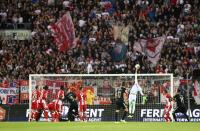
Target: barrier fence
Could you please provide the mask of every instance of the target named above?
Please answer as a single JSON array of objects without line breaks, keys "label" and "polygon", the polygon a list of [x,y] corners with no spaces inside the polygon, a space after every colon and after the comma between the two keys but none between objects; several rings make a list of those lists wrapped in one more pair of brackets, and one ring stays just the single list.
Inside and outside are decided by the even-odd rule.
[{"label": "barrier fence", "polygon": [[[160,122],[164,121],[163,116],[163,106],[165,105],[150,104],[152,105],[136,105],[136,110],[135,115],[138,115],[132,119],[126,118],[127,121],[131,121],[150,122]],[[28,121],[28,105],[1,105],[0,108],[0,121]],[[88,106],[86,113],[87,115],[87,120],[90,121],[114,121],[114,110],[115,105],[91,105],[93,106]],[[190,116],[190,120],[193,122],[199,122],[200,120],[200,107],[199,105],[197,106],[193,106],[192,105],[191,110],[190,114],[189,112],[187,113],[191,115]],[[62,118],[65,119],[68,112],[68,108],[66,105],[63,109],[63,114]],[[181,122],[187,121],[182,114],[178,114],[178,121],[183,121]],[[119,114],[122,115],[122,113]],[[79,120],[77,119],[76,119],[77,121]]]}]

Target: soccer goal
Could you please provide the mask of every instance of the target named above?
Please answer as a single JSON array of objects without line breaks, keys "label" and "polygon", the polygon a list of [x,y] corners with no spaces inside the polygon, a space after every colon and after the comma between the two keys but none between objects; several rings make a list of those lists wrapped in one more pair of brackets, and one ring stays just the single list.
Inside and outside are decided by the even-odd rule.
[{"label": "soccer goal", "polygon": [[[80,87],[83,87],[83,91],[86,95],[85,100],[87,107],[85,113],[87,121],[114,121],[115,117],[114,116],[116,107],[115,103],[116,97],[116,93],[117,89],[121,88],[123,82],[127,83],[125,85],[127,89],[127,99],[128,97],[129,91],[135,82],[135,74],[30,74],[29,77],[29,121],[31,118],[33,111],[38,109],[32,109],[33,103],[37,98],[36,89],[41,91],[44,86],[48,86],[48,90],[46,102],[47,105],[55,99],[58,92],[60,88],[60,86],[64,86],[66,95],[68,88],[72,92],[77,95],[80,93]],[[165,102],[164,93],[166,90],[172,97],[174,92],[173,83],[173,74],[137,74],[137,80],[142,89],[144,96],[141,96],[138,92],[137,97],[135,111],[133,117],[131,118],[126,117],[125,119],[128,121],[142,121],[146,122],[155,121],[164,121],[163,115],[164,111]],[[62,114],[62,120],[68,120],[68,117],[67,117],[70,104],[66,101],[63,101]],[[75,121],[79,121],[79,116],[76,116]],[[51,113],[49,113],[48,119],[51,120]],[[43,115],[41,115],[40,121],[44,120]],[[121,117],[122,113],[118,116]]]}]

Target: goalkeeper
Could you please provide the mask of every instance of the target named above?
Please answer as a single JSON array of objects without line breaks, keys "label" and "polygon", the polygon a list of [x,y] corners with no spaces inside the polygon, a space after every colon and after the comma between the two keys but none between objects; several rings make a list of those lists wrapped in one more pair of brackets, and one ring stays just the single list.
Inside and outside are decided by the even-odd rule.
[{"label": "goalkeeper", "polygon": [[143,97],[144,95],[142,91],[142,88],[139,86],[137,78],[137,72],[138,68],[136,68],[135,78],[135,82],[130,91],[129,96],[129,113],[128,117],[130,118],[133,117],[135,110],[136,101],[137,97],[137,92],[141,92],[140,93]]}]

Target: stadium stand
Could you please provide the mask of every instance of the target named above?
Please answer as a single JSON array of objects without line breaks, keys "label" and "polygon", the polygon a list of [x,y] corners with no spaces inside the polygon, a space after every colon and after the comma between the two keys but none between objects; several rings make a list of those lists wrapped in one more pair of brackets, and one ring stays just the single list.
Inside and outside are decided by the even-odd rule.
[{"label": "stadium stand", "polygon": [[[187,73],[191,79],[193,71],[200,68],[200,12],[200,4],[199,0],[92,0],[39,0],[7,0],[0,2],[0,27],[1,31],[10,29],[21,30],[25,29],[31,31],[29,39],[22,40],[10,39],[2,35],[0,37],[0,83],[7,82],[11,82],[17,80],[28,80],[28,74],[35,74],[60,73],[69,73],[76,74],[88,73],[87,68],[90,63],[93,69],[89,73],[109,73],[113,74],[118,73],[135,73],[134,65],[138,62],[141,66],[139,73],[173,73],[175,77],[186,79]],[[70,11],[75,28],[75,32],[77,40],[77,47],[65,52],[60,52],[54,42],[48,27],[51,23],[56,22],[66,11]],[[152,64],[144,54],[134,50],[134,46],[135,42],[141,39],[152,39],[166,35],[166,40],[161,51],[161,58],[156,64]],[[125,45],[126,49],[124,57],[117,59],[113,56],[113,50],[115,50],[115,41],[113,35],[113,26],[117,23],[125,27],[129,27],[128,41]],[[121,53],[116,56],[120,58]]]}]

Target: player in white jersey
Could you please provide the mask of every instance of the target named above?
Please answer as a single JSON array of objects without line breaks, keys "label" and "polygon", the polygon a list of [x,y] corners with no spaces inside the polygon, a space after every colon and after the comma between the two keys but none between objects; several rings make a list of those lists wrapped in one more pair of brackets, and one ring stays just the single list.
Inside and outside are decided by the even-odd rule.
[{"label": "player in white jersey", "polygon": [[127,117],[133,117],[133,115],[135,111],[135,107],[137,96],[137,94],[139,91],[142,96],[144,95],[142,91],[142,89],[139,85],[138,82],[135,82],[135,83],[132,87],[129,94],[129,116]]},{"label": "player in white jersey", "polygon": [[130,91],[129,96],[129,116],[127,117],[133,117],[134,111],[135,113],[135,108],[137,96],[137,94],[139,91],[141,95],[144,96],[143,91],[142,93],[142,89],[138,83],[137,76],[137,70],[139,69],[136,68],[135,78],[135,82]]}]

